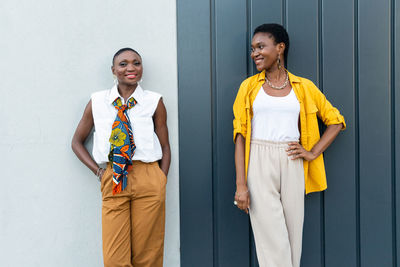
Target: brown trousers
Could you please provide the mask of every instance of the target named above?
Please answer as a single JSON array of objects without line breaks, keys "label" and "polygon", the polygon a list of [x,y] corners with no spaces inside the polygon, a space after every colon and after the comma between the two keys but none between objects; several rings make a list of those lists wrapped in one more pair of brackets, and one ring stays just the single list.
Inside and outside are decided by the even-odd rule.
[{"label": "brown trousers", "polygon": [[109,164],[104,174],[101,182],[102,200],[102,230],[104,267],[162,267],[163,263],[164,236],[165,228],[165,198],[166,176],[159,167],[157,162],[149,163],[145,163],[138,161],[133,161],[133,169],[128,175],[127,186],[120,194],[112,195],[112,166]]}]

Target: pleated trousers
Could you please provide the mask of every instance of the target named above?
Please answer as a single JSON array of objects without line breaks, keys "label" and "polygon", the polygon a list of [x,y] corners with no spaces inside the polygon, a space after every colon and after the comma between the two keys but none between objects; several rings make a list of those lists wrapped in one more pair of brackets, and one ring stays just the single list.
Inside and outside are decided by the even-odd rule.
[{"label": "pleated trousers", "polygon": [[149,163],[144,163],[140,161],[134,161],[132,170],[128,175],[127,186],[120,194],[112,195],[112,167],[109,163],[101,181],[102,201],[102,229],[104,267],[163,267],[163,261],[164,238],[165,226],[165,191],[167,178],[160,168],[157,162]]},{"label": "pleated trousers", "polygon": [[250,218],[255,240],[256,251],[260,267],[299,267],[302,247],[302,237],[304,217],[304,180],[303,159],[292,160],[287,154],[288,142],[274,142],[259,140],[251,140],[248,174],[248,186],[250,194]]}]

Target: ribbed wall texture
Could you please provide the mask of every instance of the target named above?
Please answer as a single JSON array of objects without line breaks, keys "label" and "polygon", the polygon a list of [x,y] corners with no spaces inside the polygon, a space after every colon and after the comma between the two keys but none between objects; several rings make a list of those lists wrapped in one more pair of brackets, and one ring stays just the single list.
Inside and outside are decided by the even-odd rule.
[{"label": "ribbed wall texture", "polygon": [[182,266],[217,267],[234,267],[257,266],[248,217],[237,210],[232,203],[235,189],[234,150],[232,139],[232,105],[241,81],[256,71],[249,57],[249,48],[252,32],[259,24],[271,22],[282,23],[287,29],[291,39],[288,68],[294,74],[309,78],[317,84],[327,97],[345,116],[348,127],[325,153],[325,158],[329,189],[323,193],[314,193],[306,197],[302,267],[342,267],[376,267],[397,266],[400,251],[398,230],[400,226],[400,196],[395,196],[400,190],[400,156],[400,114],[399,63],[400,9],[398,0],[301,0],[224,0],[194,1],[178,0],[178,56],[180,143],[181,256]]}]

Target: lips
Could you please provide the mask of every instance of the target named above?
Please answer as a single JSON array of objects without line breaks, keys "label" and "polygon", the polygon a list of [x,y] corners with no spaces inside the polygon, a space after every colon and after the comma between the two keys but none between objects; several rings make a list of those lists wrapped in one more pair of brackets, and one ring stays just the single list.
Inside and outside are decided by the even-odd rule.
[{"label": "lips", "polygon": [[128,74],[125,76],[129,79],[134,79],[138,76],[135,74]]},{"label": "lips", "polygon": [[258,64],[263,62],[263,58],[257,58],[255,59],[254,60],[255,64],[258,65]]}]

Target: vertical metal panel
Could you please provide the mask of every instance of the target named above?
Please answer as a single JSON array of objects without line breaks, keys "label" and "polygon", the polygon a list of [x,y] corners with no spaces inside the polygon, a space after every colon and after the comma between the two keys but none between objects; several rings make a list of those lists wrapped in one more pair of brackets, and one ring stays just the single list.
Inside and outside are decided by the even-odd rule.
[{"label": "vertical metal panel", "polygon": [[393,96],[392,108],[392,112],[394,124],[394,134],[394,147],[393,160],[395,165],[394,172],[395,193],[394,195],[396,216],[395,217],[395,227],[396,232],[392,234],[397,238],[395,244],[397,260],[396,264],[400,263],[400,196],[398,195],[400,191],[400,66],[400,17],[400,0],[392,0],[392,13],[391,11],[393,38],[392,46],[393,56],[392,60],[393,65],[392,78],[393,82],[392,87]]},{"label": "vertical metal panel", "polygon": [[354,39],[353,49],[355,54],[354,57],[354,70],[353,72],[355,76],[354,79],[354,104],[355,116],[354,120],[355,136],[354,142],[355,152],[355,168],[356,190],[355,194],[356,200],[356,221],[357,229],[356,233],[357,241],[357,249],[356,253],[357,257],[357,267],[361,267],[361,255],[360,238],[361,234],[360,227],[360,150],[359,111],[359,88],[360,90],[359,81],[359,27],[358,23],[359,19],[359,0],[354,0],[354,21],[353,25],[354,33]]},{"label": "vertical metal panel", "polygon": [[360,157],[360,229],[361,267],[393,266],[392,255],[392,228],[391,195],[392,191],[391,182],[391,157],[390,84],[389,80],[390,74],[390,31],[390,4],[389,0],[383,1],[365,0],[359,2],[359,89]]},{"label": "vertical metal panel", "polygon": [[234,145],[232,141],[232,123],[233,117],[232,106],[240,84],[247,76],[247,31],[246,2],[241,0],[220,0],[215,2],[215,26],[215,48],[215,81],[213,93],[214,98],[213,117],[214,134],[213,139],[215,143],[213,152],[214,158],[214,189],[215,225],[217,240],[217,250],[218,266],[222,267],[243,266],[249,266],[249,223],[248,216],[236,208],[233,203],[235,188]]},{"label": "vertical metal panel", "polygon": [[250,27],[252,28],[251,34],[255,28],[260,25],[266,23],[278,23],[283,24],[282,11],[282,0],[272,0],[268,1],[258,0],[251,0],[251,23]]},{"label": "vertical metal panel", "polygon": [[354,60],[353,42],[354,34],[352,25],[354,20],[354,1],[342,0],[335,1],[324,1],[322,10],[323,30],[322,42],[323,48],[323,91],[332,104],[337,107],[346,118],[347,127],[346,131],[340,134],[331,147],[324,153],[328,183],[328,189],[325,193],[325,259],[325,267],[350,266],[357,266],[357,244],[356,205],[355,152],[354,140],[355,134],[354,120],[355,116],[354,103]]},{"label": "vertical metal panel", "polygon": [[[317,0],[308,0],[304,1],[287,1],[287,28],[292,44],[289,51],[288,66],[289,71],[297,75],[308,78],[318,84],[318,1]],[[305,218],[303,234],[303,242],[302,265],[313,267],[322,265],[323,258],[322,239],[322,216],[321,193],[315,193],[306,196],[305,211]]]},{"label": "vertical metal panel", "polygon": [[200,267],[213,266],[213,219],[212,212],[213,208],[212,185],[212,165],[211,156],[212,152],[211,119],[211,110],[210,39],[210,6],[208,1],[177,1],[178,32],[178,71],[179,99],[180,171],[180,194],[181,266]]},{"label": "vertical metal panel", "polygon": [[287,2],[287,26],[286,28],[290,37],[291,45],[289,52],[288,67],[290,71],[299,76],[308,78],[318,84],[318,0],[310,0],[298,1],[292,0]]}]

